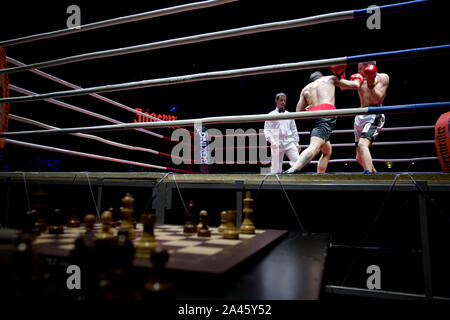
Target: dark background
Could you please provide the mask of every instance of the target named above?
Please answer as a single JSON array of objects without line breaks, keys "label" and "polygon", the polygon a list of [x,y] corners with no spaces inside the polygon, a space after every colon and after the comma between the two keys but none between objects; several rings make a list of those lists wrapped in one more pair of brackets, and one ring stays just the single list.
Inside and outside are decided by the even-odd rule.
[{"label": "dark background", "polygon": [[[313,26],[244,36],[59,66],[42,70],[83,87],[95,86],[211,71],[302,61],[445,44],[449,43],[447,14],[440,2],[434,0],[433,7],[381,16],[381,30],[368,30],[365,19],[334,22]],[[216,7],[178,14],[14,46],[6,48],[7,55],[26,63],[37,62],[79,54],[140,44],[238,27],[310,16],[392,3],[397,1],[277,1],[240,1]],[[179,119],[213,116],[267,113],[275,107],[273,102],[276,92],[287,93],[287,110],[294,111],[301,89],[307,84],[311,70],[299,71],[192,83],[107,93],[106,96],[132,107],[139,107],[152,112],[177,115]],[[67,6],[75,4],[81,7],[81,24],[178,5],[187,1],[72,1],[40,1],[34,3],[11,1],[2,4],[0,23],[0,39],[5,40],[27,35],[66,28]],[[378,70],[389,74],[391,81],[384,105],[443,101],[449,100],[447,76],[448,70],[448,55],[378,62]],[[0,155],[0,169],[6,171],[22,170],[53,171],[142,171],[147,169],[121,164],[7,145]],[[168,158],[141,152],[124,150],[81,138],[65,135],[61,136],[16,139],[74,150],[171,167],[176,167]],[[109,123],[42,101],[25,103],[11,104],[9,113],[30,118],[59,127],[68,127],[100,125]],[[96,134],[116,141],[170,153],[173,144],[135,131],[122,131]],[[397,146],[373,146],[373,158],[403,158],[436,156],[434,144]],[[61,99],[61,100],[124,122],[133,122],[134,114],[87,96]],[[10,74],[10,83],[40,93],[70,89],[28,72]],[[387,115],[386,127],[425,125],[434,125],[439,116],[439,112]],[[413,131],[385,132],[380,134],[378,141],[434,140],[434,129]],[[438,160],[409,163],[397,163],[389,170],[384,163],[377,163],[378,171],[441,171]],[[357,92],[336,90],[336,104],[339,109],[359,106]],[[239,165],[233,166],[213,165],[211,172],[259,172],[260,165]],[[362,171],[356,163],[330,164],[328,171]],[[354,158],[354,147],[335,148],[332,158]],[[353,143],[353,133],[332,135],[332,143]],[[253,127],[257,130],[263,128],[263,122],[249,125],[239,124],[217,127],[222,130]],[[338,118],[337,130],[353,128],[353,117]],[[9,131],[34,129],[38,128],[11,120]],[[170,137],[171,129],[155,129],[155,131]],[[354,64],[347,68],[347,76],[357,71]],[[301,144],[309,144],[309,136],[302,136]],[[315,171],[315,166],[310,165],[304,171]],[[298,129],[302,132],[302,121],[297,121]],[[169,111],[176,106],[178,111]]]},{"label": "dark background", "polygon": [[[381,16],[381,30],[367,30],[365,19],[336,22],[282,31],[276,31],[97,60],[43,69],[44,71],[81,86],[86,87],[204,72],[319,59],[385,51],[449,44],[448,11],[436,0],[432,8]],[[6,48],[7,55],[27,64],[84,53],[134,45],[238,27],[392,3],[401,1],[241,1],[230,4],[51,39]],[[288,192],[308,232],[333,232],[333,244],[387,246],[394,244],[402,253],[381,262],[363,257],[362,265],[379,264],[390,274],[385,277],[399,279],[401,291],[424,292],[420,284],[421,275],[418,232],[417,199],[406,194],[397,195],[388,203],[367,244],[362,242],[387,192],[336,192],[330,201],[313,201],[327,196],[320,192],[304,192],[299,196],[294,191]],[[174,114],[180,119],[214,116],[266,113],[274,109],[274,95],[281,91],[287,94],[287,109],[293,111],[302,88],[307,84],[311,70],[300,71],[158,87],[109,93],[104,95],[132,107],[139,107],[157,113]],[[66,8],[74,3],[81,7],[81,24],[182,4],[188,1],[63,1],[56,2],[42,1],[31,3],[4,0],[0,13],[0,39],[5,40],[27,35],[66,28]],[[391,81],[384,105],[448,101],[448,55],[378,62],[378,70],[389,74]],[[0,171],[142,171],[139,167],[23,148],[7,144],[0,154]],[[96,142],[67,135],[16,139],[52,146],[172,167],[170,159],[146,153],[115,148]],[[108,123],[42,101],[10,105],[10,112],[59,127],[102,125]],[[264,191],[256,200],[256,225],[260,228],[287,228],[298,231],[298,226],[290,208],[279,191]],[[433,212],[431,216],[433,257],[440,260],[433,264],[435,279],[442,285],[439,294],[448,294],[448,264],[441,263],[448,239],[448,219]],[[234,192],[193,191],[183,190],[185,200],[194,199],[217,219],[220,211],[234,201]],[[436,156],[434,144],[372,147],[374,158],[400,158]],[[96,134],[117,141],[170,153],[173,144],[135,131]],[[60,100],[126,122],[132,122],[136,115],[87,96]],[[10,74],[10,83],[40,93],[69,89],[28,72]],[[435,125],[440,112],[423,113],[387,115],[386,127],[426,125]],[[339,284],[349,267],[354,251],[344,252],[334,249],[327,260],[339,268],[328,276],[327,283]],[[377,141],[434,140],[433,129],[416,131],[382,132]],[[391,170],[383,164],[376,164],[379,171],[441,171],[438,161],[425,161],[414,163],[395,163]],[[76,190],[54,186],[49,193],[63,205],[66,199],[91,199],[90,191],[85,186]],[[336,90],[336,104],[338,108],[358,107],[359,103],[357,92]],[[211,172],[259,172],[259,165],[224,166],[214,165]],[[119,200],[124,192],[106,189],[104,207],[120,206]],[[25,203],[23,197],[23,186],[17,186],[11,212],[24,212]],[[356,163],[330,164],[329,172],[362,171]],[[182,209],[180,200],[168,214],[170,222],[183,223]],[[150,194],[148,190],[131,190],[137,200],[137,208],[144,207]],[[334,148],[333,158],[354,158],[354,148]],[[352,133],[332,135],[332,143],[352,143],[354,138]],[[353,117],[338,118],[337,129],[352,129]],[[253,127],[260,130],[263,123],[247,125],[219,126],[220,130]],[[11,120],[10,131],[37,129]],[[448,212],[448,197],[443,191],[435,199]],[[366,279],[365,269],[360,268],[355,279]],[[94,210],[89,200],[82,203],[90,213]],[[347,68],[347,76],[358,70],[354,64]],[[155,129],[169,137],[172,130]],[[309,144],[308,136],[302,136],[301,144]],[[298,130],[303,131],[302,122],[297,120]],[[315,166],[310,165],[304,171],[315,171]],[[400,289],[385,284],[382,289]],[[349,284],[364,286],[353,279]],[[176,106],[177,112],[169,111]],[[400,251],[387,252],[393,255]]]}]

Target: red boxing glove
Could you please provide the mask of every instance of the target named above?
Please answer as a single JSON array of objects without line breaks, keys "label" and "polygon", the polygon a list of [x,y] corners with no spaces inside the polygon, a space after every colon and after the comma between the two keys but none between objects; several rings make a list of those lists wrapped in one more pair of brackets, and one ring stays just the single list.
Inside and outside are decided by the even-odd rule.
[{"label": "red boxing glove", "polygon": [[335,65],[330,67],[333,74],[337,76],[338,78],[343,79],[345,78],[345,73],[346,65],[344,64],[342,65]]},{"label": "red boxing glove", "polygon": [[368,65],[364,70],[365,76],[366,74],[367,83],[370,88],[372,88],[376,85],[376,81],[377,69],[375,65]]},{"label": "red boxing glove", "polygon": [[359,80],[361,85],[361,83],[362,83],[364,79],[362,74],[358,73],[351,75],[350,80],[352,81]]}]

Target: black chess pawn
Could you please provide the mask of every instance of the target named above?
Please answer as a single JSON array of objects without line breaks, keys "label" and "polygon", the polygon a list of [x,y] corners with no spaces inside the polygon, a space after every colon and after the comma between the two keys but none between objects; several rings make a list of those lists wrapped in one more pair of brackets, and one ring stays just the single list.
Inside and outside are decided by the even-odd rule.
[{"label": "black chess pawn", "polygon": [[54,209],[49,219],[49,223],[48,232],[50,234],[63,234],[64,232],[64,217],[63,212],[59,209]]},{"label": "black chess pawn", "polygon": [[31,209],[26,212],[23,226],[22,231],[26,233],[30,233],[34,235],[36,237],[40,235],[41,234],[41,230],[36,226],[36,222],[38,217],[38,213],[35,209]]},{"label": "black chess pawn", "polygon": [[200,213],[200,218],[199,218],[201,226],[197,234],[200,237],[209,237],[211,236],[211,232],[208,228],[208,224],[207,226],[208,220],[208,213],[206,210],[202,210]]},{"label": "black chess pawn", "polygon": [[169,299],[173,298],[173,294],[174,284],[167,280],[166,269],[166,265],[169,259],[169,255],[168,251],[161,246],[157,246],[153,252],[150,258],[152,266],[152,270],[149,279],[146,283],[144,287],[144,299]]},{"label": "black chess pawn", "polygon": [[117,210],[113,207],[108,208],[108,210],[112,213],[113,217],[112,227],[115,228],[120,226],[121,222],[121,220],[119,216],[119,210]]},{"label": "black chess pawn", "polygon": [[83,273],[83,276],[81,277],[83,293],[87,299],[95,297],[96,283],[97,279],[95,260],[95,254],[94,250],[96,237],[95,236],[94,226],[96,222],[96,215],[88,214],[83,218],[85,230],[75,241],[75,247],[71,252],[70,257],[70,261],[74,264],[79,266]]},{"label": "black chess pawn", "polygon": [[194,223],[194,219],[195,213],[194,213],[196,208],[193,201],[191,200],[188,205],[187,210],[186,220],[185,224],[183,228],[183,232],[186,233],[196,233],[197,231],[197,227]]},{"label": "black chess pawn", "polygon": [[81,224],[79,219],[77,215],[76,214],[72,214],[69,218],[68,222],[67,223],[67,227],[72,228],[76,228],[80,227]]},{"label": "black chess pawn", "polygon": [[133,263],[135,255],[135,248],[129,236],[129,229],[123,228],[124,229],[119,229],[117,238],[114,239],[113,252],[114,257],[111,263],[111,267],[108,277],[111,280],[114,294],[113,297],[118,297],[122,300],[127,300],[132,298],[133,284]]},{"label": "black chess pawn", "polygon": [[71,209],[70,217],[69,218],[67,222],[67,227],[72,228],[76,228],[80,227],[81,223],[79,219],[79,216],[80,208],[79,204],[74,204]]},{"label": "black chess pawn", "polygon": [[35,223],[35,227],[39,229],[41,233],[46,231],[47,229],[47,221],[45,220],[49,219],[49,211],[47,203],[47,196],[46,192],[42,190],[39,190],[33,194],[32,201],[32,209],[36,210],[37,214],[36,222]]}]

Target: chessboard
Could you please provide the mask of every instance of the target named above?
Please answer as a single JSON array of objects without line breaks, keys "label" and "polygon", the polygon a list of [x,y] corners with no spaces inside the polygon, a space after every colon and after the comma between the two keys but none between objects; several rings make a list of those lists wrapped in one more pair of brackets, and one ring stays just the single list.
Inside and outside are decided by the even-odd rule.
[{"label": "chessboard", "polygon": [[[183,225],[174,225],[162,224],[155,226],[154,231],[155,238],[162,247],[168,250],[169,258],[166,267],[167,269],[215,274],[223,274],[275,242],[287,234],[288,230],[255,229],[255,234],[239,234],[239,239],[224,239],[222,233],[218,232],[216,228],[210,228],[212,237],[199,237],[196,233],[188,234],[183,232]],[[77,228],[64,227],[64,233],[57,235],[46,232],[37,237],[33,244],[37,253],[50,256],[69,257],[71,252],[75,247],[75,240],[86,231],[83,225]],[[150,261],[142,258],[135,258],[134,265],[144,267],[150,265]],[[143,230],[143,225],[139,222],[136,226],[136,239],[133,241],[135,245],[139,240]],[[95,231],[101,229],[101,224],[95,224]]]}]

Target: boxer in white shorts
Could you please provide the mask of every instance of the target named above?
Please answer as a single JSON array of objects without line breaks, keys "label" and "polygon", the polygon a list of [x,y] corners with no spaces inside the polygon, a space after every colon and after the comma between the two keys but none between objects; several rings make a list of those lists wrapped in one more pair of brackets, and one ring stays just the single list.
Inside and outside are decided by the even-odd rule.
[{"label": "boxer in white shorts", "polygon": [[[378,73],[375,61],[358,63],[358,73],[351,75],[350,80],[341,79],[339,87],[344,90],[347,89],[358,90],[361,107],[376,106],[382,106],[389,84],[389,76],[384,73]],[[356,158],[358,162],[364,169],[363,173],[375,173],[376,169],[374,167],[371,154],[369,148],[378,135],[385,122],[385,116],[372,114],[370,115],[359,115],[355,117],[354,127],[355,131],[356,154]]]}]

